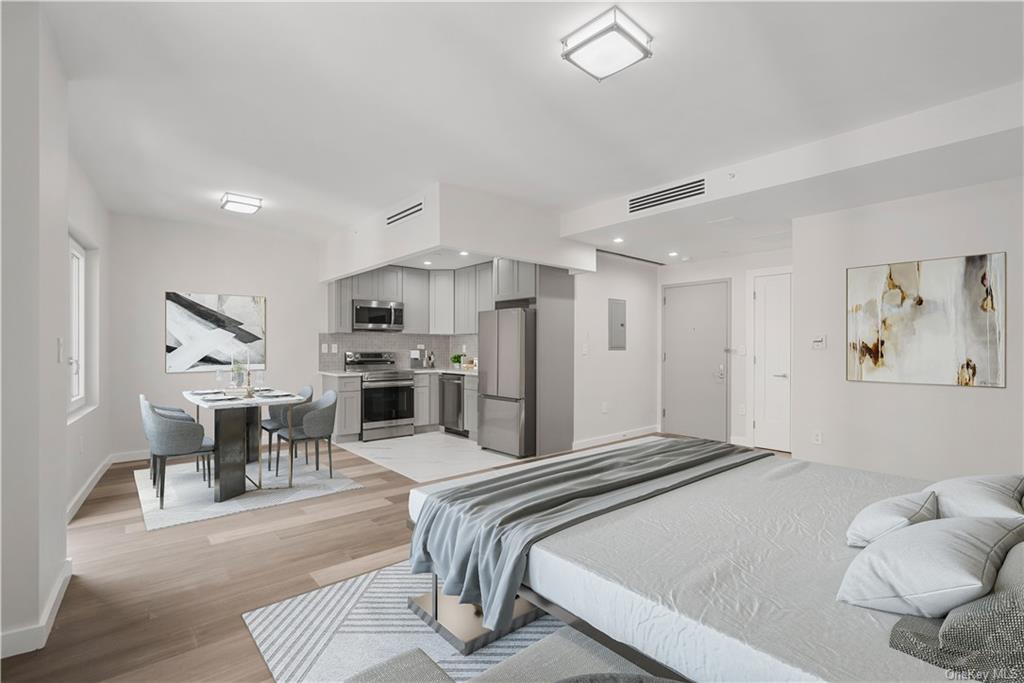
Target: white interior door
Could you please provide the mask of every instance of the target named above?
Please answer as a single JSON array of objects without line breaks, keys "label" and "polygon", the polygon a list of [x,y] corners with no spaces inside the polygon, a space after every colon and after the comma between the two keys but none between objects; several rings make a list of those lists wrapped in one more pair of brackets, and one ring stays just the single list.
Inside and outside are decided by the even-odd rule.
[{"label": "white interior door", "polygon": [[790,452],[791,336],[791,274],[786,273],[754,277],[754,446]]},{"label": "white interior door", "polygon": [[662,379],[663,407],[662,430],[666,432],[725,441],[729,440],[728,403],[729,289],[728,282],[711,282],[664,289],[663,316],[663,370]]}]

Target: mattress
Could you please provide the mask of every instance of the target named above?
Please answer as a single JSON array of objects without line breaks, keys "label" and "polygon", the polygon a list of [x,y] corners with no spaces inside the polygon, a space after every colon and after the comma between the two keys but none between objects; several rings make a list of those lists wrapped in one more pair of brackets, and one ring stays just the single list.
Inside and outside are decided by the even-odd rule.
[{"label": "mattress", "polygon": [[[609,635],[697,681],[783,680],[874,681],[911,680],[946,680],[943,670],[888,648],[888,636],[898,616],[847,605],[834,600],[843,574],[858,550],[845,546],[845,530],[862,506],[885,497],[921,489],[923,481],[775,457],[761,460],[566,529],[536,544],[530,551],[526,581],[533,590]],[[414,521],[429,491],[499,475],[500,470],[420,488],[410,494],[410,514]],[[584,457],[597,449],[561,457]]]}]

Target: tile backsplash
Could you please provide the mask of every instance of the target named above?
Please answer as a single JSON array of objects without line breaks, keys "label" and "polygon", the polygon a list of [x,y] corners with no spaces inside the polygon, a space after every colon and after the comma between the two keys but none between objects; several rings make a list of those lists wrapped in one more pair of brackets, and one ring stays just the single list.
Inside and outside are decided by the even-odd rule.
[{"label": "tile backsplash", "polygon": [[[464,344],[467,356],[476,357],[478,348],[477,335],[425,335],[385,332],[355,332],[353,333],[319,333],[318,349],[319,353],[319,370],[331,372],[339,372],[344,370],[344,352],[349,351],[390,351],[398,353],[397,362],[399,368],[409,368],[409,361],[408,351],[416,349],[417,345],[423,344],[426,350],[434,352],[437,368],[445,368],[449,366],[449,357],[455,353],[461,353]],[[328,352],[324,353],[321,348],[327,343]],[[332,352],[333,345],[337,345],[337,353]]]}]

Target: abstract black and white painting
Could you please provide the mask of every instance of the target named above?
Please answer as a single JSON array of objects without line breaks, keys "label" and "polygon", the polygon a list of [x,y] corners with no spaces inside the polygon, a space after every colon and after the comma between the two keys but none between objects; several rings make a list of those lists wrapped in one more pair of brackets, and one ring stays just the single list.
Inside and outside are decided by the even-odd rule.
[{"label": "abstract black and white painting", "polygon": [[252,370],[264,370],[266,366],[266,300],[264,296],[205,294],[165,292],[165,368],[168,373],[199,372],[230,368],[233,362],[247,364]]},{"label": "abstract black and white painting", "polygon": [[904,262],[847,269],[847,380],[859,381],[997,387],[1005,387],[1006,303],[1006,253],[993,253],[960,257]]}]

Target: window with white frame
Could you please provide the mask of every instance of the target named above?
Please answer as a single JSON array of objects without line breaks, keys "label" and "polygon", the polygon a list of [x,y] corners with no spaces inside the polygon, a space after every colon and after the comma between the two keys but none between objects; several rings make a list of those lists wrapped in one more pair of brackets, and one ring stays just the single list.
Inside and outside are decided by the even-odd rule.
[{"label": "window with white frame", "polygon": [[84,406],[86,398],[86,380],[84,363],[85,357],[86,325],[86,251],[77,241],[69,237],[69,268],[70,324],[68,349],[68,362],[70,367],[69,400],[69,410],[75,410]]}]

